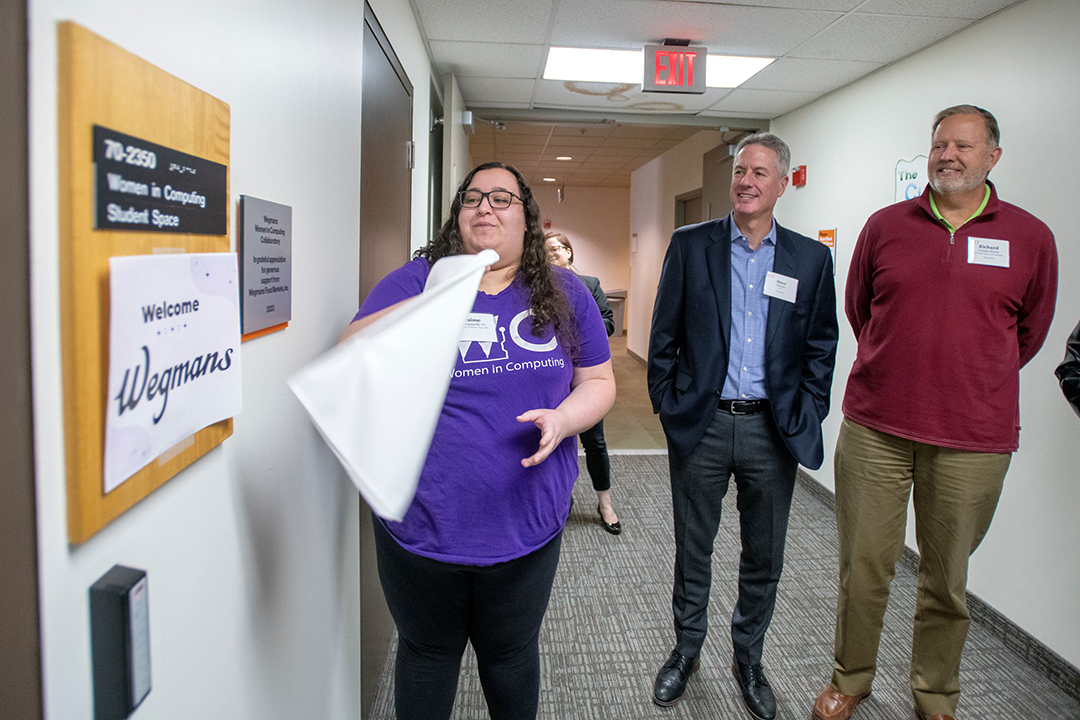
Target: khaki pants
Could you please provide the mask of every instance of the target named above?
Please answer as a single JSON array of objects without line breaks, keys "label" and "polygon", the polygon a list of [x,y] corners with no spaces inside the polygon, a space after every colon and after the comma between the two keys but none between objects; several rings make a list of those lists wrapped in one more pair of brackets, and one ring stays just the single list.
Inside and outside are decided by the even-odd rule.
[{"label": "khaki pants", "polygon": [[1012,455],[963,451],[911,441],[843,420],[835,453],[835,480],[840,568],[833,683],[842,694],[855,695],[869,691],[874,676],[881,630],[895,564],[903,552],[908,499],[913,486],[917,541],[920,557],[910,680],[915,705],[924,713],[955,715],[959,694],[959,665],[970,622],[965,595],[969,557],[980,543],[990,525]]}]

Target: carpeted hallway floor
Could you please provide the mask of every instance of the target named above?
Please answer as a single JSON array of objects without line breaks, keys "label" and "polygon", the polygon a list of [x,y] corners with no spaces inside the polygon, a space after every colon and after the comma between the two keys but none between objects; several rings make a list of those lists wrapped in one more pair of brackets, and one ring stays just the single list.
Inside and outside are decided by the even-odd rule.
[{"label": "carpeted hallway floor", "polygon": [[[687,693],[677,706],[663,710],[650,702],[653,677],[673,646],[670,604],[673,550],[666,455],[616,455],[612,457],[614,497],[624,530],[621,536],[610,536],[597,525],[595,499],[582,461],[574,506],[564,534],[561,561],[541,638],[542,667],[540,719],[552,720],[748,718],[730,671],[731,650],[727,624],[735,597],[739,542],[733,483],[725,503],[726,516],[715,544],[710,634],[703,651],[701,669],[690,681]],[[773,624],[765,642],[765,669],[777,694],[779,718],[809,718],[812,702],[830,675],[837,565],[835,521],[832,508],[800,484],[795,491],[784,570]],[[1080,719],[1080,704],[1026,664],[985,628],[973,623],[962,665],[963,694],[958,714],[960,720]],[[853,720],[904,720],[913,717],[907,680],[915,588],[915,574],[899,564],[886,619],[873,695],[858,708]],[[471,648],[465,654],[454,720],[488,718]],[[393,719],[393,646],[381,678],[371,719]]]}]

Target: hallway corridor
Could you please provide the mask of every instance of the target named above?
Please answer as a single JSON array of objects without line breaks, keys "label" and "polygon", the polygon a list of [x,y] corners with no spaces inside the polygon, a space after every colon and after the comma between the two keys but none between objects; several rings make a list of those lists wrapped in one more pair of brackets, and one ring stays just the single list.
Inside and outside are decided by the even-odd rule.
[{"label": "hallway corridor", "polygon": [[[690,680],[686,696],[672,709],[657,708],[651,701],[652,679],[673,645],[670,603],[673,551],[666,455],[617,455],[612,458],[613,489],[624,530],[619,537],[608,535],[598,526],[588,476],[578,479],[574,505],[564,533],[561,561],[540,641],[542,669],[539,719],[552,720],[592,720],[658,718],[710,720],[747,717],[731,674],[727,621],[734,601],[738,560],[738,530],[734,488],[725,499],[725,515],[715,545],[710,634],[703,650],[701,670]],[[779,718],[805,718],[831,671],[837,558],[835,521],[830,499],[802,475],[793,500],[784,576],[781,581],[775,617],[765,645],[765,667],[777,695]],[[1007,646],[988,626],[973,623],[961,667],[963,689],[958,716],[966,720],[1074,719],[1080,717],[1080,698],[1069,696]],[[898,564],[880,649],[878,674],[872,696],[859,707],[853,720],[898,720],[913,717],[907,679],[916,580],[914,571],[902,561]],[[480,720],[487,717],[471,648],[465,654],[453,720]],[[383,671],[371,719],[386,720],[393,717],[393,647]]]}]

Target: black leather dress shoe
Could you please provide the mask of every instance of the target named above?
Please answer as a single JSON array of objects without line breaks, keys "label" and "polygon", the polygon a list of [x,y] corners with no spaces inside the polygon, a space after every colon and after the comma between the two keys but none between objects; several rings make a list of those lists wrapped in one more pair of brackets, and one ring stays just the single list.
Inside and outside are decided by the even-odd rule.
[{"label": "black leather dress shoe", "polygon": [[777,714],[774,694],[764,673],[761,663],[751,665],[743,664],[733,658],[732,672],[739,685],[744,704],[750,715],[758,720],[774,720]]},{"label": "black leather dress shoe", "polygon": [[700,664],[700,657],[686,657],[674,649],[657,675],[654,686],[653,701],[660,706],[667,707],[675,704],[685,692],[687,682],[689,678],[698,668]]},{"label": "black leather dress shoe", "polygon": [[609,533],[616,535],[621,534],[621,526],[619,521],[612,523],[607,523],[604,519],[600,506],[598,504],[597,508],[597,512],[600,517],[603,528]]}]

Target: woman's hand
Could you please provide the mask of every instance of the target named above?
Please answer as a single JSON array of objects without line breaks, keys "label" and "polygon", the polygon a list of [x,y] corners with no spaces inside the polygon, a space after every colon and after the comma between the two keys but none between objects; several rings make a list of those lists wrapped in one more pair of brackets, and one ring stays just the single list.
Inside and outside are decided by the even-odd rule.
[{"label": "woman's hand", "polygon": [[544,408],[531,410],[517,416],[516,420],[522,423],[533,422],[541,432],[541,436],[538,451],[533,455],[521,461],[522,466],[526,468],[541,464],[568,435],[567,428],[567,419],[564,412],[558,409],[550,409]]},{"label": "woman's hand", "polygon": [[607,414],[615,401],[615,385],[611,361],[607,360],[600,365],[587,367],[574,367],[570,395],[554,409],[543,408],[530,410],[517,417],[518,422],[533,422],[541,432],[539,449],[535,454],[521,461],[525,468],[537,465],[545,460],[566,437],[577,434],[593,426]]}]

